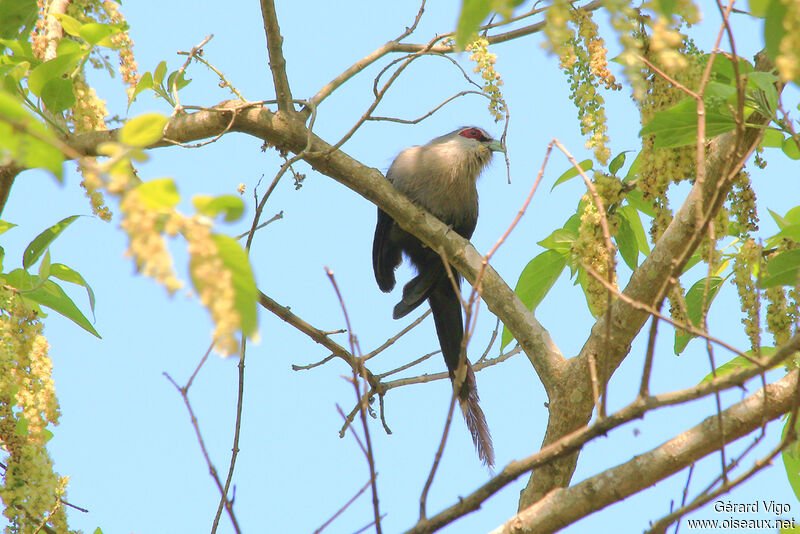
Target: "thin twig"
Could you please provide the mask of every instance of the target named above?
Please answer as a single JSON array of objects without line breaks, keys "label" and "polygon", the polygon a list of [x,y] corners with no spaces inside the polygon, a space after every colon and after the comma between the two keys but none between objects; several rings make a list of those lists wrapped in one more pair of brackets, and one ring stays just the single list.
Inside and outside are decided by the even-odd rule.
[{"label": "thin twig", "polygon": [[[651,319],[651,325],[648,337],[648,342],[644,368],[642,374],[642,378],[640,386],[639,395],[643,397],[649,396],[649,381],[652,369],[652,365],[654,357],[655,344],[658,326],[658,317],[654,315]],[[660,312],[661,302],[656,310]]]},{"label": "thin twig", "polygon": [[314,531],[314,534],[318,534],[321,532],[339,516],[351,505],[371,486],[372,480],[368,480],[360,490],[359,490],[335,513],[322,525]]},{"label": "thin twig", "polygon": [[411,362],[386,372],[376,375],[376,378],[381,379],[385,378],[385,377],[415,366],[430,358],[432,356],[441,352],[442,351],[438,350],[424,355]]},{"label": "thin twig", "polygon": [[[353,383],[362,423],[366,447],[365,452],[370,474],[370,482],[372,490],[372,499],[376,534],[381,534],[381,518],[379,506],[379,500],[376,479],[375,462],[367,418],[368,397],[366,396],[369,383],[367,372],[363,364],[363,358],[357,358],[358,367],[352,369],[353,375]],[[358,343],[352,328],[344,301],[335,279],[333,271],[326,266],[325,271],[333,287],[340,304],[347,328],[351,353],[355,355],[358,350]],[[360,392],[358,379],[360,375],[364,380],[364,396]]]},{"label": "thin twig", "polygon": [[421,323],[426,318],[431,314],[431,310],[428,309],[419,317],[395,335],[388,339],[380,346],[363,356],[363,360],[365,361],[370,359],[387,348],[394,343],[401,337]]},{"label": "thin twig", "polygon": [[[243,404],[244,390],[246,342],[247,339],[243,332],[241,340],[240,355],[238,366],[238,380],[237,403],[235,420],[233,441],[229,466],[224,487],[224,494],[227,495],[231,485],[239,449],[240,434],[243,410]],[[218,526],[225,500],[221,499],[216,513],[211,532],[214,534]]]},{"label": "thin twig", "polygon": [[212,350],[215,344],[216,343],[212,342],[196,367],[194,371],[190,377],[185,387],[187,391],[191,386],[195,378],[206,361]]},{"label": "thin twig", "polygon": [[224,504],[226,510],[236,533],[240,534],[241,530],[233,510],[232,503],[228,498],[225,492],[214,465],[211,460],[207,450],[199,428],[199,424],[189,400],[187,391],[185,387],[180,387],[168,373],[164,372],[163,374],[178,391],[182,398],[190,416],[192,426],[194,430],[204,458],[209,469],[209,473],[217,486]]},{"label": "thin twig", "polygon": [[588,364],[593,395],[598,420],[603,418],[606,416],[604,402],[601,401],[601,396],[598,378],[595,358],[594,354],[590,354],[588,358]]},{"label": "thin twig", "polygon": [[454,386],[449,406],[446,420],[440,442],[436,452],[432,466],[420,497],[420,514],[419,521],[426,519],[426,508],[427,496],[432,483],[444,450],[452,420],[457,396],[457,391]]},{"label": "thin twig", "polygon": [[[177,72],[177,73],[173,78],[171,90],[174,102],[174,107],[170,118],[173,118],[183,111],[179,98],[177,84],[178,84],[178,80],[182,78],[191,61],[194,57],[203,53],[203,47],[213,38],[213,34],[210,34],[203,39],[198,45],[194,46],[188,54],[187,59]],[[165,131],[169,124],[168,122],[165,126]]]},{"label": "thin twig", "polygon": [[[284,213],[282,209],[281,211],[268,220],[263,223],[259,224],[254,230],[258,230],[264,227],[277,220],[282,219]],[[248,235],[249,235],[250,231],[248,231],[236,236],[236,239],[240,239]]]}]

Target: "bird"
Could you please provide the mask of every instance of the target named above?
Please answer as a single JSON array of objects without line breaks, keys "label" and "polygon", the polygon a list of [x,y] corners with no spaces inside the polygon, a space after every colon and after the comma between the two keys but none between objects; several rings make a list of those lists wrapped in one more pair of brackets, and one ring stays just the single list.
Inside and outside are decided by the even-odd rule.
[{"label": "bird", "polygon": [[[494,152],[505,152],[504,146],[479,127],[467,126],[436,138],[424,145],[412,146],[399,153],[387,172],[386,177],[395,189],[419,206],[425,209],[466,239],[470,239],[476,227],[479,207],[476,180],[491,160]],[[390,292],[395,286],[395,270],[402,262],[404,254],[418,273],[403,288],[401,301],[393,308],[393,319],[402,318],[427,300],[431,308],[438,339],[453,387],[457,387],[456,373],[460,360],[464,331],[460,294],[460,276],[455,269],[451,269],[453,280],[448,274],[441,256],[405,230],[387,213],[379,208],[372,250],[373,268],[378,287],[384,292]],[[465,355],[466,375],[457,394],[460,406],[480,460],[490,468],[494,465],[494,449],[485,416],[480,407],[475,376],[471,365]]]}]

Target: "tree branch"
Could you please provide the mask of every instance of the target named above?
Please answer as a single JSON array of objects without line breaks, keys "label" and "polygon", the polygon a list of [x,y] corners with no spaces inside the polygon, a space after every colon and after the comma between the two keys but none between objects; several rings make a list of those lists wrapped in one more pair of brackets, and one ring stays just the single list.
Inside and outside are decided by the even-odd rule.
[{"label": "tree branch", "polygon": [[[414,533],[431,532],[475,510],[479,509],[483,502],[525,473],[534,469],[538,471],[578,450],[586,443],[596,437],[603,435],[627,422],[643,417],[647,412],[657,408],[677,405],[701,398],[716,392],[738,386],[742,388],[745,382],[800,350],[800,336],[796,336],[782,346],[771,356],[762,360],[760,365],[740,369],[688,389],[662,394],[652,397],[638,397],[629,405],[589,426],[583,427],[545,446],[539,451],[524,459],[510,462],[500,473],[472,493],[464,497],[459,497],[459,502],[425,521],[419,523],[409,531]],[[716,446],[720,445],[716,434],[712,434],[707,437]]]},{"label": "tree branch", "polygon": [[[607,470],[568,488],[556,489],[497,529],[492,534],[518,533],[522,530],[540,533],[554,532],[589,514],[628,497],[679,471],[704,456],[716,451],[719,446],[719,419],[716,414],[707,418],[701,423],[646,453],[637,456],[625,463]],[[759,390],[751,396],[722,412],[721,421],[726,442],[730,442],[743,436],[791,410],[798,402],[798,371],[795,370],[777,382]]]},{"label": "tree branch", "polygon": [[261,7],[269,57],[269,65],[272,73],[279,110],[291,114],[295,112],[292,102],[292,95],[286,71],[286,63],[282,50],[283,38],[280,33],[274,0],[261,0]]}]

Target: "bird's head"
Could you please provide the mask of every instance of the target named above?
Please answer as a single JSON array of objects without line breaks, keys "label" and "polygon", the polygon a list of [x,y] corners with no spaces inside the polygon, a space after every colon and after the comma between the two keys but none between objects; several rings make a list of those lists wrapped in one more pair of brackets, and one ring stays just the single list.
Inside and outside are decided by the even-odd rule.
[{"label": "bird's head", "polygon": [[459,141],[468,147],[472,147],[477,150],[488,150],[488,152],[505,152],[505,148],[500,141],[495,140],[484,130],[480,128],[472,126],[467,126],[454,131],[446,137],[451,136]]},{"label": "bird's head", "polygon": [[475,126],[465,126],[435,139],[423,147],[435,155],[440,161],[445,162],[450,168],[455,170],[458,176],[474,182],[480,172],[491,160],[494,152],[505,152],[505,148],[499,141],[495,140],[484,130]]}]

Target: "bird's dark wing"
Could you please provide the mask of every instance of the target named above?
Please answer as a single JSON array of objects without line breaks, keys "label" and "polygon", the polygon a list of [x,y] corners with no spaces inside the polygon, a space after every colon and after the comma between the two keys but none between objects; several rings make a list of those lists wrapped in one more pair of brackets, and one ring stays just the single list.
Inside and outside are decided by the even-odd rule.
[{"label": "bird's dark wing", "polygon": [[402,299],[395,307],[393,313],[393,318],[396,319],[402,318],[415,309],[427,299],[435,287],[440,278],[447,276],[440,262],[438,265],[434,264],[428,266],[404,286]]},{"label": "bird's dark wing", "polygon": [[372,254],[374,274],[379,288],[384,292],[389,292],[394,288],[395,284],[394,270],[398,267],[402,260],[402,251],[400,247],[392,238],[393,234],[392,230],[395,223],[391,217],[378,207],[378,215],[373,244],[373,250]]}]

